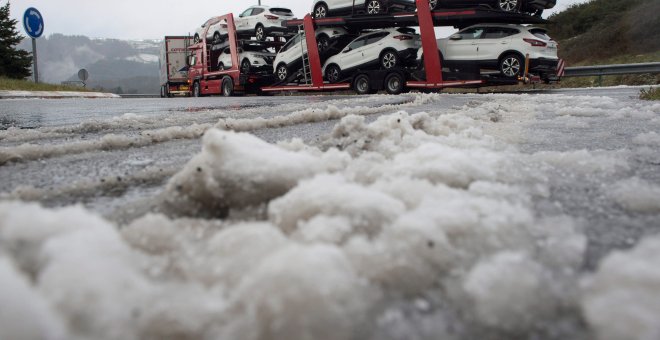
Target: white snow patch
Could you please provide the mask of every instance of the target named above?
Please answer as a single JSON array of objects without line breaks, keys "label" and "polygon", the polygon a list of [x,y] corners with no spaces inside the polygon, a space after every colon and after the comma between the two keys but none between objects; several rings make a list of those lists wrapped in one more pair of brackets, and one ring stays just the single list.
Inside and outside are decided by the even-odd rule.
[{"label": "white snow patch", "polygon": [[660,238],[656,236],[642,241],[639,245],[629,252],[616,252],[604,259],[598,270],[593,276],[583,282],[584,291],[581,303],[587,322],[593,327],[599,339],[606,340],[628,339],[633,340],[651,340],[660,338],[660,279]]},{"label": "white snow patch", "polygon": [[640,145],[653,146],[660,146],[660,134],[657,133],[652,131],[653,132],[644,133],[640,134],[634,138],[633,139],[633,143]]},{"label": "white snow patch", "polygon": [[636,177],[634,177],[617,182],[609,190],[609,195],[619,204],[630,212],[643,213],[651,213],[655,214],[660,213],[660,187]]}]

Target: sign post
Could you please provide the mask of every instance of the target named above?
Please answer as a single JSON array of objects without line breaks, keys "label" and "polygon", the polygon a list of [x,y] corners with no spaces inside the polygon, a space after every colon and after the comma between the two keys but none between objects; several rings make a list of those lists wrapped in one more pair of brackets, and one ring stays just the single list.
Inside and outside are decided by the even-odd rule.
[{"label": "sign post", "polygon": [[38,63],[37,54],[36,39],[40,37],[43,33],[44,29],[44,22],[43,18],[41,14],[36,8],[30,7],[25,12],[23,18],[23,25],[26,32],[32,39],[33,65],[34,73],[34,77],[35,83],[39,83],[38,70]]}]

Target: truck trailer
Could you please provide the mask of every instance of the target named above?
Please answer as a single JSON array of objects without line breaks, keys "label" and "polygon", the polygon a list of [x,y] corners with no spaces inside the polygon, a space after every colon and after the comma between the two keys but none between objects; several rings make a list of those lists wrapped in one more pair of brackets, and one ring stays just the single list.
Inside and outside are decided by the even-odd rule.
[{"label": "truck trailer", "polygon": [[189,36],[165,36],[161,48],[159,61],[160,73],[160,83],[161,87],[160,91],[161,97],[171,97],[175,95],[180,95],[187,96],[190,92],[190,86],[188,82],[188,72],[187,59],[189,54],[188,49],[192,40]]}]

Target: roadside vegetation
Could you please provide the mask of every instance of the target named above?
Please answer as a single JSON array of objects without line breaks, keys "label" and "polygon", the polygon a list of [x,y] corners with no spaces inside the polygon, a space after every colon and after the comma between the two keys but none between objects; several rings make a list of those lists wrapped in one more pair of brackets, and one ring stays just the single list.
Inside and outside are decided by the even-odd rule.
[{"label": "roadside vegetation", "polygon": [[[660,62],[660,16],[653,13],[660,13],[660,0],[593,0],[588,2],[571,6],[567,10],[548,17],[551,23],[547,25],[550,35],[560,43],[559,56],[565,60],[568,66],[576,66],[654,62]],[[575,87],[660,84],[660,75],[643,74],[639,75],[605,76],[600,79],[596,77],[567,78],[562,80],[561,87]]]},{"label": "roadside vegetation", "polygon": [[13,79],[5,77],[0,77],[0,90],[27,91],[84,91],[86,92],[91,91],[82,87],[74,86],[62,85],[58,85],[42,83],[34,83],[34,82],[21,79]]},{"label": "roadside vegetation", "polygon": [[651,88],[647,90],[642,90],[640,94],[640,98],[646,100],[660,100],[660,87],[654,87],[656,88]]}]

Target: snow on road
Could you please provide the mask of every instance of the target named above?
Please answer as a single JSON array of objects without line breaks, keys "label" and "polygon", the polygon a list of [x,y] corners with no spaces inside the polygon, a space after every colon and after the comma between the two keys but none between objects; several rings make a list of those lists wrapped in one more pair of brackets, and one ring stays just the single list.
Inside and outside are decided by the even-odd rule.
[{"label": "snow on road", "polygon": [[[125,154],[133,149],[155,154],[163,146],[203,137],[201,148],[192,158],[176,156],[166,169],[154,160],[129,165],[143,171],[118,180],[80,179],[76,185],[54,187],[5,182],[5,202],[0,204],[0,283],[0,331],[0,338],[25,339],[509,339],[656,339],[660,334],[660,281],[658,232],[660,228],[660,155],[656,133],[660,128],[660,104],[606,97],[554,95],[416,95],[378,96],[269,108],[249,108],[244,115],[208,110],[196,119],[126,116],[98,123],[104,128],[87,130],[93,140],[80,141],[82,125],[4,131],[0,138],[13,145],[4,146],[0,174],[8,179],[7,167],[82,156],[98,149]],[[120,223],[108,221],[82,206],[46,208],[19,199],[44,201],[42,194],[57,199],[83,193],[138,190],[144,181],[159,189],[141,197],[148,209]],[[297,126],[326,130],[323,137],[296,136]],[[106,128],[129,139],[107,144]],[[259,138],[276,132],[294,134],[268,141]]]}]

